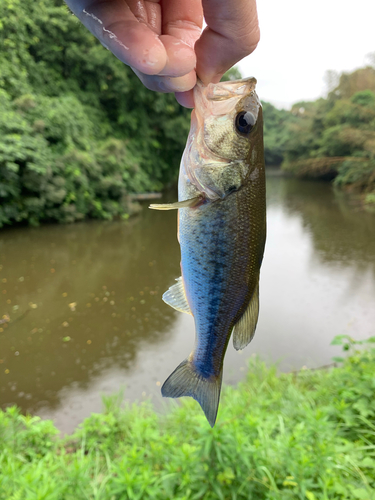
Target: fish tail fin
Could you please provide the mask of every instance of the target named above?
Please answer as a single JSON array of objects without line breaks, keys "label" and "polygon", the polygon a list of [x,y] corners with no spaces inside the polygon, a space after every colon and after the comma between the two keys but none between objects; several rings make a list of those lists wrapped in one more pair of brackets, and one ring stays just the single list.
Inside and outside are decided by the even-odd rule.
[{"label": "fish tail fin", "polygon": [[205,377],[198,372],[192,362],[186,359],[174,370],[164,383],[161,390],[163,397],[177,398],[183,396],[189,396],[195,399],[200,405],[211,427],[215,425],[219,402],[222,382],[222,368],[218,376]]}]

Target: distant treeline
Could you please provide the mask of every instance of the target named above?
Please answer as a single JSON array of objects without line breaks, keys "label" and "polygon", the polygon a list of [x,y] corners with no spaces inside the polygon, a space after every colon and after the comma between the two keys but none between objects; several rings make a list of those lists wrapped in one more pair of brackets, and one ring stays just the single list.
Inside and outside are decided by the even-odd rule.
[{"label": "distant treeline", "polygon": [[[190,111],[178,105],[173,95],[150,92],[144,88],[132,71],[107,51],[69,11],[62,0],[1,0],[0,8],[0,227],[20,222],[37,224],[41,221],[70,222],[88,217],[109,219],[115,216],[127,216],[131,210],[128,194],[160,190],[176,180],[181,156],[190,125]],[[375,69],[367,68],[361,71],[369,76],[365,87],[352,84],[351,76],[345,75],[350,81],[347,91],[343,80],[329,98],[295,105],[291,112],[278,109],[264,102],[266,164],[277,165],[283,161],[292,168],[298,159],[342,156],[360,158],[362,170],[367,172],[369,162],[374,156],[374,93]],[[226,78],[240,77],[238,71],[233,70]]]},{"label": "distant treeline", "polygon": [[273,135],[280,148],[280,156],[283,160],[282,168],[299,176],[335,179],[334,183],[338,186],[348,186],[367,195],[366,200],[370,203],[375,203],[375,67],[368,66],[349,73],[343,73],[336,77],[337,81],[325,99],[321,98],[312,102],[301,102],[294,104],[290,112],[282,111],[282,127],[277,125],[273,127]]}]

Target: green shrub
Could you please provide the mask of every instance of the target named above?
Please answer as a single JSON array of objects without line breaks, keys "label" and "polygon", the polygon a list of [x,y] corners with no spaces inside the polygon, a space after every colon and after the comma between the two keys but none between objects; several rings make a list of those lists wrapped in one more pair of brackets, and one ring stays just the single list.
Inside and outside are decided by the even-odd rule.
[{"label": "green shrub", "polygon": [[0,226],[22,222],[37,224],[42,221],[72,222],[87,217],[110,219],[117,216],[126,217],[131,210],[127,194],[158,190],[176,180],[181,156],[189,128],[189,111],[178,105],[173,95],[158,94],[144,88],[132,71],[102,47],[100,43],[70,13],[62,0],[42,0],[36,4],[31,0],[4,0],[0,6]]},{"label": "green shrub", "polygon": [[335,185],[340,187],[350,185],[362,191],[368,191],[375,190],[375,160],[362,160],[353,158],[355,159],[344,161],[338,170],[338,174],[334,181]]}]

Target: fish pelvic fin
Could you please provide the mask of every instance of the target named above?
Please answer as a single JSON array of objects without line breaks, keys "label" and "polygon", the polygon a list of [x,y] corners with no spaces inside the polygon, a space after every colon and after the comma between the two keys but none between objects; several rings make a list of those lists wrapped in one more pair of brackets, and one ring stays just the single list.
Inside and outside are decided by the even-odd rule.
[{"label": "fish pelvic fin", "polygon": [[163,397],[167,397],[176,398],[184,396],[189,396],[195,399],[200,405],[211,427],[215,424],[219,403],[222,381],[222,368],[218,376],[205,377],[198,372],[191,361],[187,358],[176,368],[163,384],[161,391]]},{"label": "fish pelvic fin", "polygon": [[183,312],[188,314],[192,314],[190,307],[187,300],[183,283],[182,276],[176,279],[177,283],[169,288],[163,295],[162,298],[164,302],[178,311]]},{"label": "fish pelvic fin", "polygon": [[259,278],[258,281],[248,306],[244,313],[234,327],[233,336],[233,345],[236,350],[242,350],[250,343],[254,336],[259,314]]},{"label": "fish pelvic fin", "polygon": [[184,208],[192,208],[196,206],[201,203],[202,199],[201,197],[197,197],[186,200],[169,204],[152,204],[148,207],[151,209],[160,210],[170,210]]}]

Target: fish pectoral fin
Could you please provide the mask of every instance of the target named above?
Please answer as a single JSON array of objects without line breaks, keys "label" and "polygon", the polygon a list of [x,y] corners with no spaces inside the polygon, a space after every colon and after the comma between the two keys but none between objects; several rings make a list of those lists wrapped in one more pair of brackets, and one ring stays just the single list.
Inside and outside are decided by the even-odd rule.
[{"label": "fish pectoral fin", "polygon": [[184,208],[191,208],[196,206],[201,202],[202,198],[200,197],[197,197],[186,200],[169,204],[152,204],[148,207],[151,209],[160,210],[168,210]]},{"label": "fish pectoral fin", "polygon": [[180,278],[176,279],[177,283],[169,288],[163,295],[162,298],[164,302],[173,308],[177,310],[188,314],[192,314],[190,307],[187,300],[185,291],[182,279],[182,277],[178,277]]},{"label": "fish pectoral fin", "polygon": [[176,368],[164,383],[161,390],[163,397],[167,397],[176,398],[184,396],[189,396],[194,398],[200,405],[211,427],[215,424],[220,397],[222,378],[222,368],[218,376],[205,377],[198,372],[192,362],[187,358]]},{"label": "fish pectoral fin", "polygon": [[252,297],[247,308],[242,316],[236,324],[235,324],[233,332],[233,345],[236,350],[242,350],[250,343],[254,336],[259,314],[259,278]]}]

